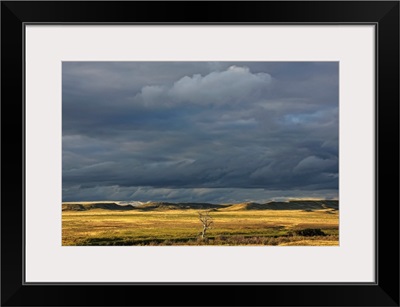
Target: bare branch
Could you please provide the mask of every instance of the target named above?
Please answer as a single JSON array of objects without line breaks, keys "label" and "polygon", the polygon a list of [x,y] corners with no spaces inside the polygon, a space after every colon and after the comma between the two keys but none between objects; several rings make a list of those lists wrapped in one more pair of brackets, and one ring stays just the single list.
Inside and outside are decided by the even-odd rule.
[{"label": "bare branch", "polygon": [[198,212],[199,218],[203,226],[203,231],[202,229],[201,235],[204,240],[207,231],[213,223],[212,217],[210,216],[208,211],[204,212]]}]

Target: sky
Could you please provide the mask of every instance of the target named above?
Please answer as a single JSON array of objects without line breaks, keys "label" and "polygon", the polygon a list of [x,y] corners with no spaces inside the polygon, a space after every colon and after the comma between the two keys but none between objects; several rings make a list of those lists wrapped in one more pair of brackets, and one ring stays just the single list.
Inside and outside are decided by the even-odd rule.
[{"label": "sky", "polygon": [[157,201],[227,203],[297,199],[338,199],[338,124],[339,62],[62,62],[62,201],[94,201],[107,200],[137,202]]}]

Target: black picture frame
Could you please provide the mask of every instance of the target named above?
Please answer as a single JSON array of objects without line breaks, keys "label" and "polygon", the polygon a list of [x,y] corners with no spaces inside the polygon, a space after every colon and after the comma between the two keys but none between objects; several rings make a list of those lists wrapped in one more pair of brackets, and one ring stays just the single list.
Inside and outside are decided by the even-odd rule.
[{"label": "black picture frame", "polygon": [[[1,6],[1,206],[1,302],[2,306],[183,306],[399,306],[399,1],[258,1],[252,2],[230,1],[171,2],[141,1],[28,1],[2,1]],[[108,283],[90,284],[25,284],[23,275],[24,261],[23,231],[24,225],[24,130],[24,24],[29,23],[81,23],[86,24],[121,23],[212,24],[371,24],[376,26],[376,189],[376,283],[343,283],[298,284],[284,283],[241,283],[221,284],[217,283],[159,284],[112,284]]]}]

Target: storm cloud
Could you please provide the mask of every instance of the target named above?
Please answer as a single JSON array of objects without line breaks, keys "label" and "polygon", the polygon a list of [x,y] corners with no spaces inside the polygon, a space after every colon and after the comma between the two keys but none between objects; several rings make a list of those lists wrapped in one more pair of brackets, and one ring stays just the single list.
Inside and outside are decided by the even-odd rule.
[{"label": "storm cloud", "polygon": [[152,200],[215,202],[266,201],[272,199],[299,198],[338,198],[338,63],[334,62],[63,62],[62,109],[63,154],[62,161],[63,201],[105,200],[154,201]]}]

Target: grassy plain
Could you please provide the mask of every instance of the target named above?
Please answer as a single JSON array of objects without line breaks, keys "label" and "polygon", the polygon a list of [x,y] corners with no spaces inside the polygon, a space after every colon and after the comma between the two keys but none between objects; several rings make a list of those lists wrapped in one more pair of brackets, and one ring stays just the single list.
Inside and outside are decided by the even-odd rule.
[{"label": "grassy plain", "polygon": [[[62,211],[62,245],[69,245],[89,246],[96,245],[232,245],[312,245],[316,246],[339,245],[339,215],[337,210],[326,209],[310,211],[298,210],[261,210],[218,211],[209,212],[214,221],[212,228],[207,231],[207,240],[202,240],[199,236],[202,229],[202,225],[198,218],[198,210],[189,209],[181,210],[166,210],[142,211],[138,210],[118,211],[99,209],[84,211]],[[320,229],[327,235],[324,236],[305,236],[294,234],[298,230],[307,228]]]}]

